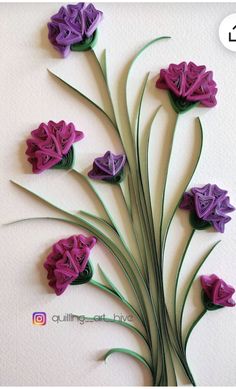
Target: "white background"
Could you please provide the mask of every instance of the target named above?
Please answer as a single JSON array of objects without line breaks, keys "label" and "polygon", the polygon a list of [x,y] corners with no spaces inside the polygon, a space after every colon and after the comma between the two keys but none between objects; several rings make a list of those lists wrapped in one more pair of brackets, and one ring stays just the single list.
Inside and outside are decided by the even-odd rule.
[{"label": "white background", "polygon": [[[109,347],[129,347],[142,353],[142,345],[127,329],[106,323],[80,325],[74,322],[53,323],[50,317],[67,313],[90,314],[103,314],[126,313],[118,303],[89,285],[68,288],[62,296],[56,297],[47,285],[46,273],[42,266],[52,244],[61,238],[76,233],[77,229],[59,222],[35,221],[1,228],[1,346],[0,383],[4,385],[151,385],[149,374],[137,363],[126,356],[114,355],[106,364],[98,360]],[[78,129],[83,130],[86,136],[78,145],[77,168],[86,173],[94,157],[110,149],[114,152],[122,151],[117,138],[107,121],[74,93],[64,87],[46,72],[48,67],[93,97],[99,104],[103,104],[103,85],[89,53],[73,53],[64,61],[48,43],[46,23],[59,7],[55,4],[0,4],[1,58],[0,64],[1,120],[0,156],[1,160],[1,222],[5,223],[21,218],[37,216],[59,216],[56,211],[12,185],[8,179],[14,179],[68,209],[75,211],[83,208],[100,215],[101,210],[74,174],[50,170],[34,177],[25,156],[25,141],[31,131],[43,121],[64,119],[75,123]],[[116,101],[118,83],[127,64],[139,48],[148,41],[159,35],[172,35],[172,40],[154,46],[140,59],[131,78],[129,98],[132,106],[143,78],[147,71],[151,71],[143,118],[147,118],[160,103],[164,105],[155,124],[155,134],[161,138],[153,136],[150,159],[152,166],[152,184],[155,212],[158,212],[158,191],[165,153],[174,118],[165,93],[154,88],[154,82],[161,67],[184,60],[204,64],[213,71],[219,88],[217,108],[209,109],[199,108],[180,118],[175,141],[174,153],[169,180],[167,209],[181,191],[184,176],[190,171],[197,140],[195,134],[194,118],[200,114],[204,129],[204,147],[201,161],[192,182],[193,186],[215,183],[229,190],[232,203],[236,205],[236,156],[235,152],[236,138],[236,54],[226,50],[218,40],[218,27],[223,17],[235,12],[235,4],[96,4],[104,13],[104,19],[99,29],[98,54],[106,47],[108,52],[108,66],[113,94]],[[236,309],[224,309],[206,315],[195,330],[189,343],[188,352],[190,366],[199,385],[236,385],[236,361]],[[222,242],[203,267],[202,273],[208,274],[215,273],[236,286],[236,215],[233,220],[228,224],[224,235],[205,231],[197,233],[184,267],[180,286],[183,291],[191,271],[212,243],[221,238]],[[186,213],[178,212],[172,227],[167,251],[165,280],[169,291],[180,254],[190,230]],[[114,261],[99,243],[90,256],[95,266],[98,261],[125,294],[129,292]],[[99,184],[98,189],[125,231],[125,224],[120,209],[122,205],[116,190]],[[200,287],[196,280],[185,317],[186,326],[200,311]],[[31,319],[33,311],[46,311],[49,323],[43,327],[33,327]]]}]

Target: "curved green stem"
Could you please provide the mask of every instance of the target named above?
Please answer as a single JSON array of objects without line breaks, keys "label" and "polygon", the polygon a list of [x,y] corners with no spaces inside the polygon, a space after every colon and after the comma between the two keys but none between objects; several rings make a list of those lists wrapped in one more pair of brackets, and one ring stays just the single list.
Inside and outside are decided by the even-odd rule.
[{"label": "curved green stem", "polygon": [[166,169],[162,194],[161,199],[160,223],[159,230],[159,246],[160,254],[161,268],[163,269],[164,258],[163,243],[164,243],[162,238],[163,232],[163,220],[164,216],[165,200],[166,189],[170,164],[173,147],[176,130],[179,116],[179,114],[176,114],[176,118],[174,128],[173,128],[171,140]]},{"label": "curved green stem", "polygon": [[[189,185],[190,181],[191,181],[194,174],[197,168],[202,153],[203,143],[203,130],[201,122],[199,117],[195,120],[197,121],[199,125],[200,135],[200,146],[198,155],[192,172],[184,187],[183,192],[184,193]],[[180,202],[182,198],[182,194],[176,205],[168,222],[167,225],[164,235],[163,242],[163,253],[165,250],[166,242],[169,230],[173,219],[178,208]]]},{"label": "curved green stem", "polygon": [[151,366],[147,360],[139,354],[129,349],[121,348],[112,348],[114,349],[110,349],[103,357],[106,362],[106,360],[107,358],[114,353],[123,353],[133,357],[134,358],[140,362],[147,367],[150,371],[153,376],[153,371]]},{"label": "curved green stem", "polygon": [[118,130],[115,123],[114,122],[110,117],[100,106],[87,96],[67,82],[51,71],[52,70],[47,69],[49,73],[57,79],[59,80],[69,87],[77,93],[82,97],[88,102],[93,105],[94,108],[102,113],[108,120],[114,129],[118,132]]},{"label": "curved green stem", "polygon": [[180,311],[179,329],[180,333],[180,341],[183,346],[182,335],[182,329],[183,315],[186,302],[189,292],[197,274],[204,263],[214,249],[220,242],[221,241],[219,241],[215,243],[210,249],[200,262],[198,266],[196,268],[194,272],[186,289],[186,293],[185,293],[182,305]]},{"label": "curved green stem", "polygon": [[[101,321],[101,322],[117,324],[123,326],[127,328],[133,332],[141,338],[141,340],[145,340],[144,341],[147,345],[149,348],[149,344],[146,338],[142,332],[134,326],[128,323],[123,320],[119,320],[105,317],[106,318],[97,318],[84,316],[86,317],[83,317],[91,322],[96,322]],[[73,314],[74,317],[78,316]]]},{"label": "curved green stem", "polygon": [[177,273],[176,274],[174,292],[174,316],[175,330],[177,338],[180,338],[178,334],[177,315],[177,295],[178,283],[180,274],[184,260],[190,244],[195,232],[194,228],[191,232],[186,245],[180,261],[178,267]]},{"label": "curved green stem", "polygon": [[207,310],[204,308],[203,310],[195,320],[192,324],[186,336],[186,337],[184,344],[184,348],[186,354],[186,352],[187,346],[189,338],[194,328],[205,314],[206,314]]}]

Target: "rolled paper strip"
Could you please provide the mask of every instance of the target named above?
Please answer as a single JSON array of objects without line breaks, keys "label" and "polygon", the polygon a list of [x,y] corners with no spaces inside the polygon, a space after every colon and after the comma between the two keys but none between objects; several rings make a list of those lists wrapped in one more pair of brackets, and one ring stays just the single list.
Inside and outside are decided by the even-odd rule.
[{"label": "rolled paper strip", "polygon": [[213,304],[211,300],[208,297],[206,293],[202,290],[202,292],[201,296],[203,304],[206,310],[212,311],[217,310],[223,308],[225,307],[222,305],[217,305]]},{"label": "rolled paper strip", "polygon": [[184,98],[175,96],[174,93],[173,93],[169,91],[169,96],[170,102],[172,107],[176,113],[182,113],[186,112],[195,107],[200,103],[197,102],[193,103],[188,101]]},{"label": "rolled paper strip", "polygon": [[71,285],[80,285],[88,282],[92,279],[93,275],[93,269],[92,265],[89,260],[83,272],[79,273],[79,275],[75,280],[71,282]]},{"label": "rolled paper strip", "polygon": [[81,235],[73,235],[66,239],[63,239],[57,242],[53,245],[52,250],[47,257],[44,266],[48,273],[47,277],[49,281],[49,285],[54,289],[57,295],[61,295],[70,284],[81,284],[89,281],[93,274],[93,269],[88,263],[91,250],[97,242],[96,238],[92,236],[88,237]]},{"label": "rolled paper strip", "polygon": [[206,309],[211,310],[219,309],[219,308],[227,306],[227,307],[231,307],[235,306],[235,302],[232,298],[233,294],[235,293],[235,289],[230,285],[229,285],[224,281],[214,274],[210,275],[211,276],[202,275],[200,278],[202,289],[202,300],[204,305]]},{"label": "rolled paper strip", "polygon": [[198,217],[196,213],[193,211],[191,212],[190,213],[189,220],[192,227],[196,230],[203,230],[208,228],[212,226],[211,223],[204,220]]},{"label": "rolled paper strip", "polygon": [[70,170],[68,169],[72,168],[74,161],[74,151],[73,146],[72,146],[68,153],[64,156],[62,157],[61,161],[56,164],[57,165],[52,166],[52,169],[59,169]]},{"label": "rolled paper strip", "polygon": [[194,229],[199,229],[199,230],[208,228],[211,226],[217,231],[222,233],[224,232],[225,224],[229,222],[232,218],[228,216],[228,213],[232,212],[236,209],[230,204],[230,200],[226,190],[223,190],[214,184],[208,184],[203,187],[196,187],[192,188],[189,192],[185,192],[179,206],[182,209],[190,211],[190,222]]},{"label": "rolled paper strip", "polygon": [[61,7],[57,14],[56,14],[51,17],[51,22],[48,23],[48,37],[55,49],[59,51],[62,56],[65,57],[69,54],[70,50],[75,51],[83,51],[91,49],[95,44],[97,40],[97,27],[103,17],[103,13],[95,8],[93,4],[79,3],[75,5],[69,5],[66,7]]},{"label": "rolled paper strip", "polygon": [[209,107],[213,107],[217,104],[216,97],[217,90],[215,81],[213,79],[213,71],[206,71],[206,66],[198,66],[191,62],[187,63],[183,62],[179,64],[170,64],[167,69],[161,69],[159,78],[156,83],[156,87],[160,89],[165,89],[169,91],[170,101],[174,110],[178,113],[184,113],[198,104]]},{"label": "rolled paper strip", "polygon": [[66,124],[64,120],[57,123],[49,120],[48,124],[41,123],[39,127],[31,132],[32,138],[30,138],[26,141],[27,145],[26,155],[28,155],[28,161],[32,164],[33,168],[32,169],[33,173],[40,173],[50,168],[64,169],[68,169],[73,165],[74,155],[74,151],[72,145],[76,142],[81,140],[84,136],[83,132],[76,130],[73,123]]},{"label": "rolled paper strip", "polygon": [[83,51],[87,51],[93,48],[97,42],[98,37],[98,33],[97,30],[96,30],[91,37],[87,38],[82,42],[78,43],[76,43],[70,46],[71,51],[79,51],[77,52]]},{"label": "rolled paper strip", "polygon": [[126,156],[123,154],[116,155],[109,151],[107,151],[104,156],[95,158],[93,165],[93,170],[89,171],[88,175],[91,179],[100,180],[112,183],[117,183],[121,182],[123,178],[123,174],[124,166],[126,162]]}]

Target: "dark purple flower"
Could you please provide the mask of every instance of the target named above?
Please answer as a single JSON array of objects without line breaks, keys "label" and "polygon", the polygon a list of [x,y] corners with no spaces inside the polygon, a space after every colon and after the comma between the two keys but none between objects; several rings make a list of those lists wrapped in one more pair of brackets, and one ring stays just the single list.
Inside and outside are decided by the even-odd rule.
[{"label": "dark purple flower", "polygon": [[123,169],[126,162],[126,157],[124,154],[116,155],[109,151],[107,151],[104,155],[104,156],[96,158],[93,163],[93,168],[88,174],[89,177],[96,180],[101,180],[111,182],[120,182],[122,178]]},{"label": "dark purple flower", "polygon": [[63,168],[70,168],[73,161],[73,151],[72,147],[73,143],[81,140],[84,136],[83,132],[75,130],[75,127],[73,123],[66,124],[64,120],[57,123],[49,120],[48,124],[41,123],[39,127],[31,132],[32,138],[30,138],[26,141],[27,145],[26,155],[28,155],[28,161],[33,165],[33,173],[40,173],[47,169],[57,166]]},{"label": "dark purple flower", "polygon": [[53,245],[52,250],[48,256],[44,264],[45,269],[48,271],[48,275],[49,285],[54,289],[56,294],[59,295],[63,293],[69,284],[70,284],[77,279],[81,273],[83,273],[88,263],[90,252],[96,243],[97,242],[96,238],[92,236],[88,237],[81,235],[74,235],[66,239],[62,239]]},{"label": "dark purple flower", "polygon": [[231,217],[228,216],[228,214],[236,209],[230,204],[229,196],[227,196],[227,191],[221,189],[216,185],[208,184],[201,188],[196,187],[192,188],[189,192],[185,192],[183,196],[182,200],[179,206],[182,209],[189,210],[192,216],[191,221],[193,225],[196,229],[201,229],[206,228],[212,225],[216,231],[223,233],[224,231],[225,224],[231,220]]},{"label": "dark purple flower", "polygon": [[231,307],[235,306],[235,302],[232,298],[233,294],[235,293],[235,289],[231,286],[225,283],[224,281],[214,274],[210,275],[211,276],[202,275],[200,278],[201,283],[204,294],[204,298],[203,300],[207,309],[217,309],[213,306],[217,306],[224,307],[224,306]]},{"label": "dark purple flower", "polygon": [[71,49],[81,51],[89,49],[95,41],[95,37],[94,34],[98,25],[102,19],[103,13],[95,8],[93,4],[79,3],[75,5],[69,5],[66,7],[62,6],[56,15],[51,16],[51,22],[48,23],[48,37],[54,48],[58,50],[63,57],[66,57],[69,53]]},{"label": "dark purple flower", "polygon": [[191,108],[197,103],[211,108],[217,104],[216,97],[217,89],[215,81],[213,79],[213,71],[206,71],[206,66],[198,66],[191,62],[187,63],[183,62],[179,64],[170,64],[168,69],[161,69],[159,78],[156,83],[157,88],[169,90],[172,104],[176,112],[183,112]]}]

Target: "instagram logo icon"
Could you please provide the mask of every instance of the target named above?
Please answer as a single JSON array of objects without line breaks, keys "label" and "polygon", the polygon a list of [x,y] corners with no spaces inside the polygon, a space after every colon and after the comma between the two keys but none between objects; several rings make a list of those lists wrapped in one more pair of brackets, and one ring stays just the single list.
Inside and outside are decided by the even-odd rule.
[{"label": "instagram logo icon", "polygon": [[42,326],[44,326],[46,323],[46,313],[44,312],[34,312],[32,315],[32,321],[33,325]]}]

